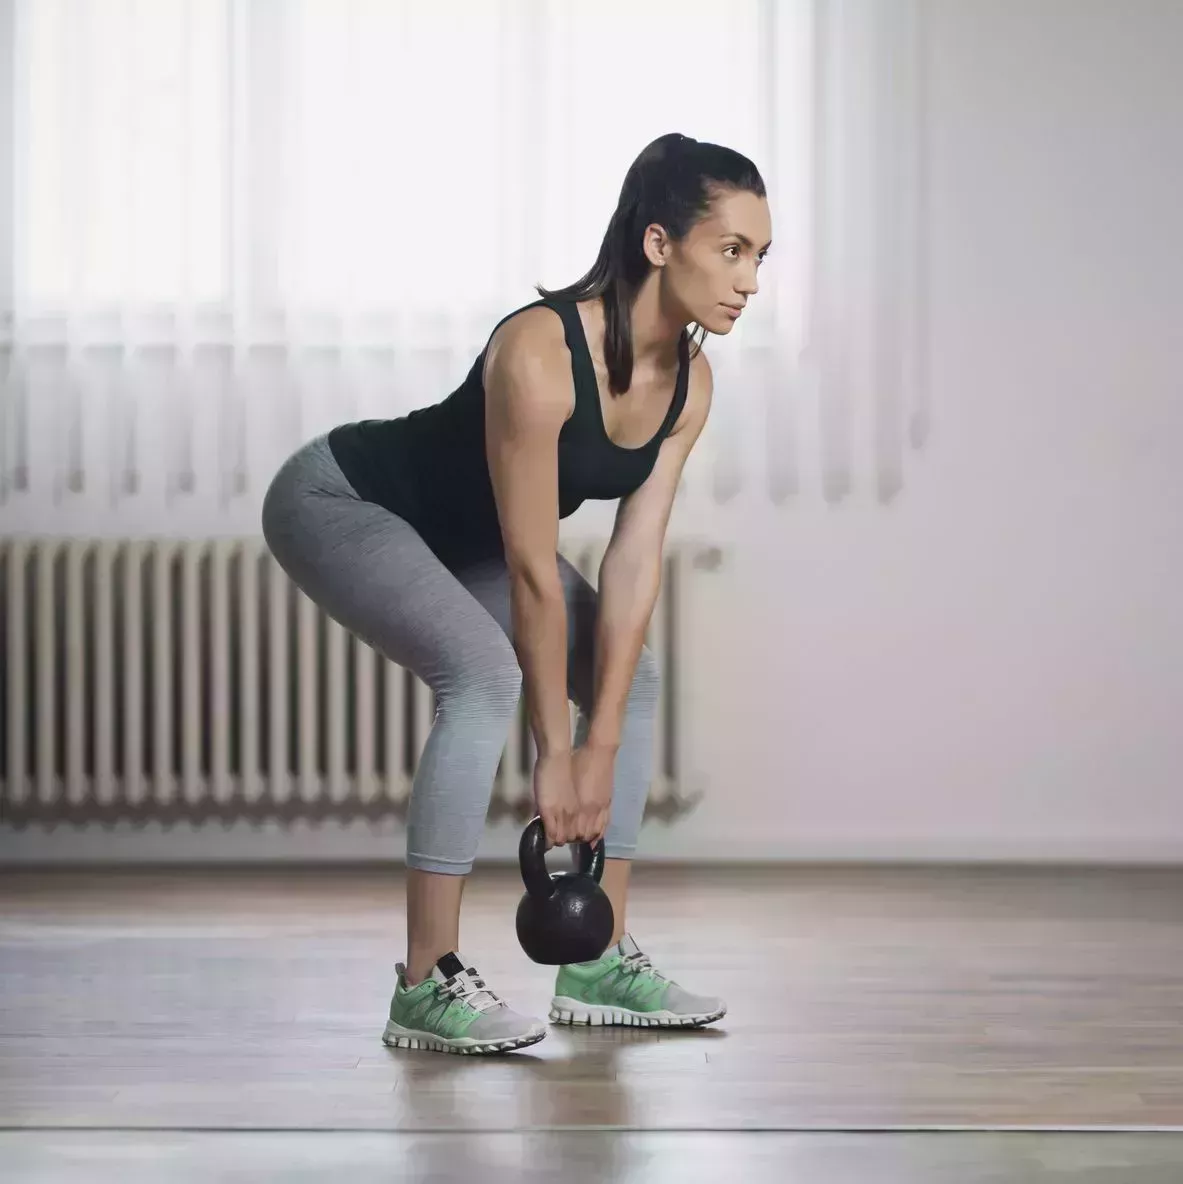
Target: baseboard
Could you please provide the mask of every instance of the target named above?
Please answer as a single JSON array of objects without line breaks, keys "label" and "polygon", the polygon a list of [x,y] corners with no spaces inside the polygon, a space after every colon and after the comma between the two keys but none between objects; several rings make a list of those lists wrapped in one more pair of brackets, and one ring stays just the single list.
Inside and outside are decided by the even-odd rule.
[{"label": "baseboard", "polygon": [[[402,862],[406,835],[400,822],[237,825],[226,826],[152,825],[0,829],[0,868],[57,865],[197,864]],[[644,829],[637,860],[649,862],[748,863],[1004,863],[1183,866],[1183,844],[1177,839],[1148,839],[1143,836],[1011,837],[870,838],[863,836],[786,839],[770,836],[704,834],[692,824],[653,822]],[[515,861],[521,828],[515,822],[501,821],[487,825],[478,854],[479,862]]]}]

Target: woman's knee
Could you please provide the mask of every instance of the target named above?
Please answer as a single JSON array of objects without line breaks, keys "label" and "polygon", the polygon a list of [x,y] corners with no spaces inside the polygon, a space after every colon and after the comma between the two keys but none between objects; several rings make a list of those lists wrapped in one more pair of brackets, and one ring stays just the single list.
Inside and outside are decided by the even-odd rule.
[{"label": "woman's knee", "polygon": [[441,709],[469,711],[508,717],[515,712],[520,699],[523,677],[515,650],[500,630],[474,651],[467,652],[435,689]]}]

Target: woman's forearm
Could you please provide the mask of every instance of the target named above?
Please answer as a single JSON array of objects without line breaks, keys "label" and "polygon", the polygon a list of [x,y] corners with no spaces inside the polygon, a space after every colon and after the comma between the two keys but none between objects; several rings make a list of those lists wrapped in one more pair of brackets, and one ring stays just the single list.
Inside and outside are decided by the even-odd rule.
[{"label": "woman's forearm", "polygon": [[567,612],[563,590],[556,567],[554,580],[516,572],[511,578],[511,601],[515,648],[522,671],[528,717],[539,756],[570,751],[571,731],[567,689]]},{"label": "woman's forearm", "polygon": [[601,568],[599,584],[595,647],[593,702],[588,732],[588,742],[615,747],[619,745],[629,693],[649,622],[660,591],[661,557],[635,559],[624,554],[613,556],[610,552]]}]

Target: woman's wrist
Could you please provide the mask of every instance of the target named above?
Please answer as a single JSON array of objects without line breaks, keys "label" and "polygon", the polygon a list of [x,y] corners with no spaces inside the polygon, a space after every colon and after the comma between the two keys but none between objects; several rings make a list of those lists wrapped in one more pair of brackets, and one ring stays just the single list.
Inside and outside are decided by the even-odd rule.
[{"label": "woman's wrist", "polygon": [[599,748],[615,751],[620,748],[620,730],[603,724],[598,724],[593,720],[590,724],[585,742],[585,746],[592,748]]}]

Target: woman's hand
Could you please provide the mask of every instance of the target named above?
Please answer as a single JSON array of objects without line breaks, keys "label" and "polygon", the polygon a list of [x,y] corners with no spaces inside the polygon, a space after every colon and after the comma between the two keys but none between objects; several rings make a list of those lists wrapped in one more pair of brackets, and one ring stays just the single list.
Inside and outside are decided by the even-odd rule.
[{"label": "woman's hand", "polygon": [[536,807],[543,823],[548,843],[553,847],[573,841],[578,837],[579,802],[574,787],[572,753],[569,750],[538,757],[535,763],[533,777]]},{"label": "woman's hand", "polygon": [[578,803],[578,810],[573,837],[593,845],[602,840],[607,827],[614,786],[616,747],[592,742],[586,743],[574,750],[572,763],[574,787]]}]

